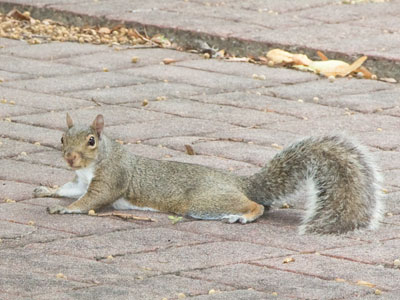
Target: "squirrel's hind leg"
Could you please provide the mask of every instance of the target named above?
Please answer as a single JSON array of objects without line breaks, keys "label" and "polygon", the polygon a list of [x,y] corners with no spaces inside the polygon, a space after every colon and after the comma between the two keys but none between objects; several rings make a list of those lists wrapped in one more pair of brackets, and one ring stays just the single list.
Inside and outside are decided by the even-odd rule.
[{"label": "squirrel's hind leg", "polygon": [[[188,215],[194,218],[210,220],[222,220],[223,222],[232,223],[239,222],[243,224],[252,222],[262,215],[264,212],[264,206],[256,203],[248,199],[245,195],[241,194],[239,195],[225,194],[220,196],[216,196],[214,201],[197,201],[202,204],[197,206],[194,202],[193,208],[189,210]],[[208,203],[210,205],[204,205],[204,203]]]}]

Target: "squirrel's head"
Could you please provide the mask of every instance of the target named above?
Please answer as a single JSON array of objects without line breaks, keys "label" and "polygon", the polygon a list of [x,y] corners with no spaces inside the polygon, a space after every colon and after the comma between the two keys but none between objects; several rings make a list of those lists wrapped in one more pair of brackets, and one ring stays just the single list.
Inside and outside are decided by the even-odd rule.
[{"label": "squirrel's head", "polygon": [[61,139],[63,155],[64,158],[70,167],[74,169],[80,169],[88,166],[98,158],[98,148],[102,135],[102,131],[104,127],[104,119],[101,114],[97,115],[91,126],[85,127],[75,126],[69,114],[67,112],[66,120],[68,129],[63,135]]}]

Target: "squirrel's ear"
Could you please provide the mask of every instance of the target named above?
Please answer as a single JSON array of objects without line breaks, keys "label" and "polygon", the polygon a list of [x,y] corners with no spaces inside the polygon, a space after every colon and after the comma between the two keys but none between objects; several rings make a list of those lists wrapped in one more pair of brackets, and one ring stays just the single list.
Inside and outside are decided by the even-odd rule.
[{"label": "squirrel's ear", "polygon": [[100,115],[97,115],[92,125],[93,129],[95,129],[99,137],[100,137],[101,132],[103,131],[104,125],[104,120],[103,115],[99,114]]},{"label": "squirrel's ear", "polygon": [[73,122],[71,117],[70,116],[68,112],[66,115],[66,120],[68,128],[71,128],[73,126]]}]

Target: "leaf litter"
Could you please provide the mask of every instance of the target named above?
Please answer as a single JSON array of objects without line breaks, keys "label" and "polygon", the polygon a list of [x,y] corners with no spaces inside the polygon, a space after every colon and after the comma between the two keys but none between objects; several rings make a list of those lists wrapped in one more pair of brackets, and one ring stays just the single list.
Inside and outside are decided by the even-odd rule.
[{"label": "leaf litter", "polygon": [[[128,28],[122,24],[111,27],[99,26],[78,26],[68,25],[49,19],[40,20],[32,18],[29,11],[21,12],[16,8],[5,14],[0,14],[0,37],[26,41],[30,44],[39,44],[54,41],[99,44],[106,44],[112,46],[125,45],[135,47],[154,47],[183,49],[174,45],[160,33],[150,37],[145,33],[139,33],[135,28]],[[287,52],[281,49],[273,49],[267,52],[265,56],[254,57],[250,56],[238,57],[231,55],[224,49],[219,49],[209,46],[206,41],[197,40],[197,50],[188,51],[202,54],[204,58],[217,58],[232,62],[244,62],[267,65],[271,67],[276,66],[290,67],[299,70],[312,72],[325,76],[332,82],[337,77],[354,77],[370,79],[379,79],[363,66],[368,56],[363,56],[350,64],[344,61],[328,59],[321,51],[316,51],[321,60],[312,60],[303,54]],[[166,58],[162,61],[166,65],[175,63],[176,59]],[[378,78],[382,81],[393,83],[398,82],[393,78]],[[263,80],[263,76],[255,74],[254,79]],[[138,63],[138,58],[133,56],[132,63]]]},{"label": "leaf litter", "polygon": [[22,13],[18,9],[14,9],[6,14],[0,14],[0,37],[2,37],[19,40],[25,40],[30,44],[36,44],[47,43],[52,41],[67,42],[73,42],[97,44],[106,44],[115,46],[119,45],[161,47],[166,48],[171,46],[170,41],[160,34],[150,37],[145,33],[139,33],[135,28],[128,28],[123,25],[117,25],[113,27],[85,26],[78,26],[68,25],[49,19],[40,20],[31,17],[30,12],[26,11]]}]

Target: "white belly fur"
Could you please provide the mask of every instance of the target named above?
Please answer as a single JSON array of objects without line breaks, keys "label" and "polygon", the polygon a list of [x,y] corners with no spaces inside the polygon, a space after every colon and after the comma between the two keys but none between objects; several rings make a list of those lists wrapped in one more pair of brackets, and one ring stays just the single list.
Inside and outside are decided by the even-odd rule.
[{"label": "white belly fur", "polygon": [[120,198],[112,204],[113,207],[118,210],[129,210],[134,209],[138,210],[151,211],[158,211],[158,210],[148,207],[139,207],[132,204],[127,200],[123,198]]}]

